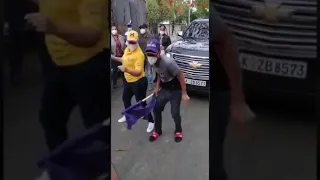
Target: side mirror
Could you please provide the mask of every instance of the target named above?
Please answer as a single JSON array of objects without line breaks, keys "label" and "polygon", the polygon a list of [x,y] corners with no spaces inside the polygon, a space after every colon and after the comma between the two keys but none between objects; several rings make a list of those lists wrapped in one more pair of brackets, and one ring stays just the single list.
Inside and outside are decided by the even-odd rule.
[{"label": "side mirror", "polygon": [[179,31],[177,35],[181,37],[182,37],[183,33],[183,31]]}]

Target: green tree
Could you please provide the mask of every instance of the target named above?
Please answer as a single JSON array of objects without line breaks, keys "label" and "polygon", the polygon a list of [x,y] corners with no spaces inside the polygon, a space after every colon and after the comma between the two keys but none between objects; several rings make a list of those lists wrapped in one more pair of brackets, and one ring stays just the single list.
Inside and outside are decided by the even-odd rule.
[{"label": "green tree", "polygon": [[152,24],[154,23],[158,23],[162,21],[168,20],[170,13],[168,14],[166,10],[166,7],[154,0],[148,0],[146,1],[147,11],[147,21]]},{"label": "green tree", "polygon": [[208,18],[209,16],[209,0],[196,0],[193,2],[193,6],[192,7],[196,10],[192,12],[191,16],[191,20],[193,20],[197,18]]}]

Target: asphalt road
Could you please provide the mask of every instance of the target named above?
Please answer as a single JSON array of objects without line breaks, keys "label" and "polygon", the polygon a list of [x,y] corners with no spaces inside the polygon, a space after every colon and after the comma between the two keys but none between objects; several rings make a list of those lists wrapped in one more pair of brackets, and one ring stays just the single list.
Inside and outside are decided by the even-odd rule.
[{"label": "asphalt road", "polygon": [[[231,124],[226,143],[226,166],[232,180],[316,180],[316,125],[311,119],[310,111],[289,107],[292,102],[281,105],[274,105],[280,103],[265,103],[269,101],[262,100],[251,104],[257,115],[256,120],[246,124]],[[112,107],[113,116],[112,121],[112,159],[121,180],[162,180],[166,179],[208,180],[208,157],[209,153],[208,134],[208,110],[209,102],[203,98],[192,95],[189,105],[182,107],[182,111],[184,134],[184,140],[178,144],[173,141],[173,121],[168,110],[169,105],[163,114],[164,134],[159,140],[153,143],[149,143],[146,128],[147,123],[142,121],[135,125],[131,131],[126,130],[125,125],[116,122],[123,107],[121,100],[121,87],[113,92]],[[44,144],[43,133],[38,122],[38,113],[42,87],[41,69],[35,58],[30,58],[25,65],[23,84],[18,88],[12,88],[6,83],[5,93],[4,150],[4,180],[27,180],[32,179],[41,172],[35,164],[47,152]],[[71,117],[69,125],[71,135],[75,135],[83,130],[78,110],[76,109]],[[306,107],[300,104],[301,107]]]}]

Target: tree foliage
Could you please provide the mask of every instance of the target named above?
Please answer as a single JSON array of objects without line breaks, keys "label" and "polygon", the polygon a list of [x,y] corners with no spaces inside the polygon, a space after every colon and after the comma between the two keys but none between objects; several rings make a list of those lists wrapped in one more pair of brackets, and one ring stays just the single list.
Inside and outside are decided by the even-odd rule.
[{"label": "tree foliage", "polygon": [[197,10],[193,12],[192,13],[191,18],[193,21],[193,18],[208,18],[209,16],[209,0],[197,0],[193,3],[193,7]]},{"label": "tree foliage", "polygon": [[172,23],[178,23],[189,20],[188,19],[189,14],[189,8],[196,9],[196,11],[192,11],[191,15],[190,13],[191,20],[198,18],[205,17],[209,17],[209,0],[193,0],[193,4],[191,5],[190,6],[190,1],[182,0],[148,0],[146,1],[147,5],[147,19],[149,23],[158,23],[162,21],[169,21]]},{"label": "tree foliage", "polygon": [[148,0],[146,1],[147,11],[147,21],[150,23],[158,23],[162,21],[168,20],[169,16],[169,15],[166,11],[166,10],[165,6],[161,6],[157,1],[153,0]]}]

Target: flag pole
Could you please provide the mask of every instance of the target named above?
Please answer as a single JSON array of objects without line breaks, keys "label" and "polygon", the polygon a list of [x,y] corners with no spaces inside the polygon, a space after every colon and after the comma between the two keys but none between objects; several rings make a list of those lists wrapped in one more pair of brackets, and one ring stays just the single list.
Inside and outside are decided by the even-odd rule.
[{"label": "flag pole", "polygon": [[154,95],[154,93],[150,94],[149,96],[142,100],[142,102],[146,101]]}]

